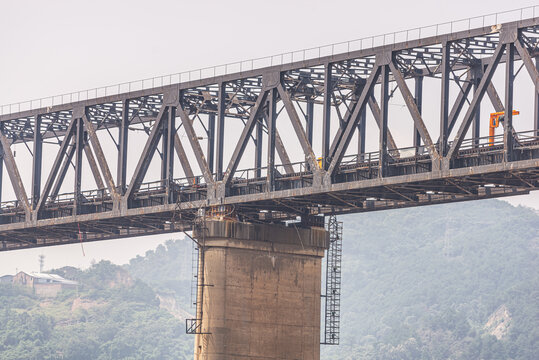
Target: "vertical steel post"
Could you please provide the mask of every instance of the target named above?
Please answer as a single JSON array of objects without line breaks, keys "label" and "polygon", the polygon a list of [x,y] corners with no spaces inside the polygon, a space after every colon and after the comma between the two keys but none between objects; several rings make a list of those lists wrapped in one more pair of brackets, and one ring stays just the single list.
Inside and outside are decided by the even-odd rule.
[{"label": "vertical steel post", "polygon": [[[475,148],[479,145],[480,131],[480,124],[481,116],[480,103],[478,103],[476,107],[476,111],[473,120],[472,125],[472,129],[473,147]],[[473,88],[474,94],[477,89],[481,80],[482,74],[483,73],[482,64],[472,69],[472,76]]]},{"label": "vertical steel post", "polygon": [[277,90],[274,88],[269,91],[268,102],[268,140],[267,163],[267,191],[274,191],[275,189],[274,175],[275,169],[274,170],[275,160],[275,148],[276,126],[276,104]]},{"label": "vertical steel post", "polygon": [[[423,83],[423,77],[419,76],[415,77],[415,81],[414,96],[416,105],[420,115],[421,115],[422,111],[422,105]],[[419,148],[421,145],[421,139],[420,134],[416,126],[414,124],[413,141],[413,145],[415,148],[416,155],[418,152]]]},{"label": "vertical steel post", "polygon": [[163,121],[161,125],[161,132],[162,136],[161,141],[161,174],[160,178],[163,186],[166,188],[168,187],[166,181],[168,178],[168,172],[167,174],[169,151],[168,153],[169,145],[168,141],[170,136],[168,136],[169,132],[168,130],[169,112],[170,107],[165,107],[165,116],[167,116],[167,121]]},{"label": "vertical steel post", "polygon": [[379,149],[379,162],[378,177],[383,177],[387,175],[388,153],[387,147],[388,129],[388,113],[389,91],[389,65],[382,65],[381,82],[381,93],[380,116]]},{"label": "vertical steel post", "polygon": [[513,161],[513,139],[512,128],[513,96],[514,72],[514,59],[515,47],[514,43],[508,43],[506,46],[506,61],[505,98],[504,130],[504,161]]},{"label": "vertical steel post", "polygon": [[215,114],[209,114],[208,116],[208,120],[207,143],[207,160],[209,169],[213,174],[214,166],[214,162],[215,134]]},{"label": "vertical steel post", "polygon": [[116,184],[117,182],[118,193],[121,195],[125,194],[126,189],[127,185],[126,175],[127,163],[127,151],[128,137],[129,115],[129,100],[123,100],[123,108],[121,122],[119,127],[118,148],[118,152],[117,179]]},{"label": "vertical steel post", "polygon": [[[365,158],[365,149],[366,143],[365,145],[366,135],[366,111],[367,105],[365,105],[359,113],[358,118],[357,130],[358,140],[358,151],[357,162],[363,161]],[[354,95],[353,99],[357,107],[357,103],[359,96],[363,90],[366,82],[361,82],[363,83],[358,84]]]},{"label": "vertical steel post", "polygon": [[42,122],[41,115],[35,115],[34,133],[33,154],[32,181],[32,199],[31,203],[32,209],[35,209],[40,197],[41,187],[42,160],[42,151],[43,139],[41,131],[41,124]]},{"label": "vertical steel post", "polygon": [[330,148],[330,132],[331,112],[332,78],[332,64],[329,63],[324,66],[324,88],[323,111],[322,141],[322,164],[325,170],[329,164],[329,159],[328,159]]},{"label": "vertical steel post", "polygon": [[83,120],[84,119],[80,118],[76,120],[75,156],[75,171],[74,194],[74,204],[73,215],[76,215],[80,213],[81,191],[82,169],[82,159],[84,147],[84,125]]},{"label": "vertical steel post", "polygon": [[445,41],[442,45],[442,53],[441,74],[442,78],[441,83],[441,105],[439,147],[439,154],[442,158],[447,154],[448,130],[449,102],[449,93],[450,71],[450,43]]},{"label": "vertical steel post", "polygon": [[364,106],[359,115],[359,119],[357,127],[358,133],[358,161],[363,161],[364,159],[365,150],[366,128],[366,106]]},{"label": "vertical steel post", "polygon": [[174,203],[174,193],[173,189],[174,171],[174,152],[175,148],[174,146],[176,127],[175,128],[176,109],[175,105],[168,108],[168,117],[167,122],[163,122],[165,123],[167,128],[163,134],[163,142],[165,142],[165,137],[167,146],[166,150],[167,154],[166,159],[166,169],[165,173],[166,177],[166,197],[168,203]]},{"label": "vertical steel post", "polygon": [[263,118],[261,117],[257,120],[256,125],[256,134],[255,141],[256,145],[255,150],[255,161],[254,165],[255,169],[255,177],[259,178],[260,176],[261,178],[262,157],[263,135],[263,129],[262,124]]},{"label": "vertical steel post", "polygon": [[217,129],[216,150],[216,180],[222,180],[223,174],[223,162],[224,140],[224,129],[225,125],[224,123],[226,104],[226,84],[221,82],[219,86],[218,99]]},{"label": "vertical steel post", "polygon": [[306,113],[306,133],[309,143],[312,147],[313,132],[314,116],[314,103],[312,98],[308,98],[307,100]]},{"label": "vertical steel post", "polygon": [[[313,128],[313,115],[314,105],[313,100],[309,97],[308,99],[307,97],[306,108],[305,121],[306,125],[305,128],[305,132],[309,146],[313,147],[312,146]],[[312,171],[311,167],[308,160],[307,156],[305,156],[305,162],[306,168],[310,171]]]}]

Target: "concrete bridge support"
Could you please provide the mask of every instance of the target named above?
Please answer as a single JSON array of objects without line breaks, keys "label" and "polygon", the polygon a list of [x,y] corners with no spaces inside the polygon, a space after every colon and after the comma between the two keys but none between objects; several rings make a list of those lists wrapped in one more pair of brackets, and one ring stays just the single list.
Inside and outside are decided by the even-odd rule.
[{"label": "concrete bridge support", "polygon": [[313,227],[308,229],[264,224],[250,224],[223,220],[219,221],[208,221],[194,234],[203,245],[204,251],[199,263],[199,280],[203,276],[202,284],[199,288],[199,313],[197,317],[201,316],[201,333],[196,335],[195,346],[195,360],[278,359],[320,359],[320,319],[321,261],[328,242],[324,228]]}]

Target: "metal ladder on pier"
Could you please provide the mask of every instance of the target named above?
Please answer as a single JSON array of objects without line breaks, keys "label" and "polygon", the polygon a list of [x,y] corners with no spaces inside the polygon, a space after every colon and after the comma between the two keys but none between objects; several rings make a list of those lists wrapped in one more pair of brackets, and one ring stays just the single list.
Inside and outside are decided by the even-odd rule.
[{"label": "metal ladder on pier", "polygon": [[191,261],[192,265],[191,286],[191,295],[190,300],[191,308],[196,308],[197,295],[198,285],[198,269],[199,253],[199,249],[197,244],[192,240],[192,257]]},{"label": "metal ladder on pier", "polygon": [[328,345],[338,345],[340,336],[340,308],[341,286],[342,239],[342,233],[343,231],[342,222],[337,221],[336,215],[331,215],[328,220],[327,229],[329,233],[329,245],[326,258],[326,286],[325,299],[325,315],[324,320],[325,326],[324,337],[321,344]]}]

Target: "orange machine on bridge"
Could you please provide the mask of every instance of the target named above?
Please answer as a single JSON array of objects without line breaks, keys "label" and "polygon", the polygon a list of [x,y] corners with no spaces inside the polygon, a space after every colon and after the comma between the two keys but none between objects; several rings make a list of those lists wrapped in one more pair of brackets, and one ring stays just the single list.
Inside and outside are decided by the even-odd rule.
[{"label": "orange machine on bridge", "polygon": [[[499,127],[500,122],[503,122],[504,118],[503,117],[505,113],[504,111],[500,112],[491,113],[490,115],[489,128],[489,146],[493,146],[494,144],[495,129]],[[514,110],[512,112],[513,115],[519,115],[520,111]]]}]

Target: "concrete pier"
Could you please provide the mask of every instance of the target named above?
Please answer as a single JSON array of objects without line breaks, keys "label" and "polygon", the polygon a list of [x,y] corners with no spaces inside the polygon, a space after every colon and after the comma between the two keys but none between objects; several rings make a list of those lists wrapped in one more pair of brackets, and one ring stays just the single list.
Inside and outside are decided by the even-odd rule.
[{"label": "concrete pier", "polygon": [[195,360],[278,359],[320,359],[320,315],[321,261],[328,243],[325,229],[314,227],[309,229],[265,224],[250,224],[223,220],[218,221],[206,221],[205,229],[194,232],[199,242],[203,242],[204,252],[199,261],[199,278],[203,277],[203,284],[199,288],[199,315],[202,319],[201,334],[196,334],[195,347]]}]

